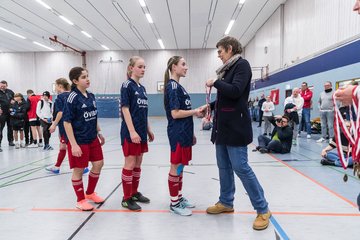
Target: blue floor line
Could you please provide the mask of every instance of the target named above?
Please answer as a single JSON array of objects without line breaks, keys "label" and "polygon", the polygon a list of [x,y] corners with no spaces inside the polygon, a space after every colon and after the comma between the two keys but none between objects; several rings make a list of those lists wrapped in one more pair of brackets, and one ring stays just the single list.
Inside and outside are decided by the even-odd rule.
[{"label": "blue floor line", "polygon": [[290,240],[290,239],[285,232],[281,227],[279,224],[276,220],[274,216],[272,215],[270,219],[270,220],[274,227],[276,232],[278,233],[281,238],[281,240]]}]

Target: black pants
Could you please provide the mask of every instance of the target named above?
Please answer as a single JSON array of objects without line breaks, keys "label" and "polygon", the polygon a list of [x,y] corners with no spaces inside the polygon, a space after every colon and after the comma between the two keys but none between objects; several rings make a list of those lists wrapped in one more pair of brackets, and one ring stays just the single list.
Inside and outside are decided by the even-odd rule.
[{"label": "black pants", "polygon": [[277,153],[282,153],[282,146],[280,142],[280,141],[275,140],[271,140],[271,139],[265,136],[261,135],[258,136],[258,141],[259,147],[264,148],[270,151]]},{"label": "black pants", "polygon": [[44,144],[47,145],[49,144],[49,140],[51,136],[51,134],[49,130],[49,129],[51,125],[51,123],[48,123],[42,120],[40,120],[42,128],[43,128],[43,132]]},{"label": "black pants", "polygon": [[259,125],[257,126],[261,126],[262,125],[263,115],[263,111],[259,110]]},{"label": "black pants", "polygon": [[1,145],[1,144],[3,136],[3,129],[5,126],[6,121],[5,117],[1,116],[0,117],[0,147]]},{"label": "black pants", "polygon": [[25,120],[24,130],[25,138],[25,143],[27,144],[31,144],[33,141],[33,139],[30,126],[29,123],[29,121],[27,120]]}]

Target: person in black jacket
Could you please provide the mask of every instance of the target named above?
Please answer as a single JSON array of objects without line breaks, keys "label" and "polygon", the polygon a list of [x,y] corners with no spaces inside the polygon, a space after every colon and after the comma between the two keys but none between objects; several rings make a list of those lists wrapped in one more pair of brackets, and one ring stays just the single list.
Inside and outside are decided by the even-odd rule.
[{"label": "person in black jacket", "polygon": [[212,214],[216,214],[234,211],[233,204],[235,191],[234,172],[239,177],[249,196],[252,204],[254,208],[257,212],[257,216],[253,224],[253,229],[258,230],[267,229],[271,213],[268,208],[268,204],[265,198],[263,190],[256,176],[248,163],[247,145],[251,143],[253,135],[250,116],[247,105],[250,90],[250,86],[252,74],[250,64],[240,56],[242,49],[240,42],[235,38],[227,36],[219,41],[216,46],[218,50],[218,56],[224,64],[216,71],[217,75],[217,80],[210,79],[206,81],[206,86],[217,88],[217,97],[215,102],[211,103],[211,109],[215,110],[211,140],[215,144],[217,163],[219,169],[220,183],[220,194],[219,201],[213,206],[206,209],[207,213]]},{"label": "person in black jacket", "polygon": [[0,137],[0,145],[1,147],[2,133],[3,129],[5,125],[6,122],[7,126],[7,136],[9,144],[9,146],[14,146],[13,140],[13,136],[12,127],[10,122],[10,118],[9,111],[10,104],[14,103],[14,92],[11,90],[7,88],[7,82],[3,79],[0,83],[0,107],[2,111],[2,116],[0,119],[0,132],[1,130]]},{"label": "person in black jacket", "polygon": [[258,103],[259,111],[259,122],[258,127],[261,127],[263,118],[263,114],[262,107],[263,104],[266,100],[264,93],[263,95],[262,93],[261,98]]},{"label": "person in black jacket", "polygon": [[[22,94],[17,92],[14,96],[14,103],[10,105],[10,110],[9,108],[10,116],[10,122],[13,129],[13,134],[15,141],[15,148],[17,149],[21,147],[23,148],[25,147],[24,138],[24,130],[25,120],[27,113],[27,106]],[[18,141],[18,136],[20,133],[20,141]]]},{"label": "person in black jacket", "polygon": [[271,138],[261,135],[258,136],[258,141],[259,145],[256,149],[260,151],[262,153],[267,153],[272,152],[285,154],[283,153],[289,153],[291,149],[292,143],[292,139],[293,133],[292,128],[288,125],[289,121],[288,117],[284,115],[284,116],[277,115],[271,120],[270,121],[274,126],[275,127],[272,133]]}]

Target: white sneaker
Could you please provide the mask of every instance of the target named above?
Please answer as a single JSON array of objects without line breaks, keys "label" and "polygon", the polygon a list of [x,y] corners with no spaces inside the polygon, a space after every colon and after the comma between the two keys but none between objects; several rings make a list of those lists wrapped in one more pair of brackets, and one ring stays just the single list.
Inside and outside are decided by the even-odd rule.
[{"label": "white sneaker", "polygon": [[320,143],[321,143],[327,140],[322,137],[315,142]]},{"label": "white sneaker", "polygon": [[297,140],[295,139],[293,139],[292,142],[293,145],[297,145]]},{"label": "white sneaker", "polygon": [[298,132],[297,137],[300,138],[301,136],[300,132],[299,134]]},{"label": "white sneaker", "polygon": [[311,135],[309,134],[307,134],[307,139],[311,139]]},{"label": "white sneaker", "polygon": [[28,144],[27,148],[36,148],[39,146],[37,144],[33,143],[29,145]]},{"label": "white sneaker", "polygon": [[25,143],[22,142],[20,145],[21,148],[25,148],[26,144],[25,146]]},{"label": "white sneaker", "polygon": [[42,142],[41,144],[39,141],[38,146],[39,147],[43,147],[44,146]]},{"label": "white sneaker", "polygon": [[19,149],[20,148],[20,144],[18,143],[15,144],[15,149]]}]

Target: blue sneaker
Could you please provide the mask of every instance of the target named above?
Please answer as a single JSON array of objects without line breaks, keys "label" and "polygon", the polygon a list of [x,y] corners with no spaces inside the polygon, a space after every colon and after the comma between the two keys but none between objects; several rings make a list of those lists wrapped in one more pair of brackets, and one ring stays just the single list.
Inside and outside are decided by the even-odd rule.
[{"label": "blue sneaker", "polygon": [[60,172],[60,168],[55,166],[50,166],[52,167],[47,167],[45,168],[46,170],[55,174],[59,174]]},{"label": "blue sneaker", "polygon": [[173,207],[170,203],[170,212],[183,216],[190,216],[192,215],[192,211],[189,209],[184,206],[186,205],[184,205],[179,202],[179,203],[174,206]]},{"label": "blue sneaker", "polygon": [[195,204],[188,201],[189,200],[184,197],[183,196],[180,200],[179,198],[179,202],[187,208],[195,208]]},{"label": "blue sneaker", "polygon": [[85,174],[89,172],[89,171],[88,167],[86,167],[85,169],[84,167],[83,174]]}]

